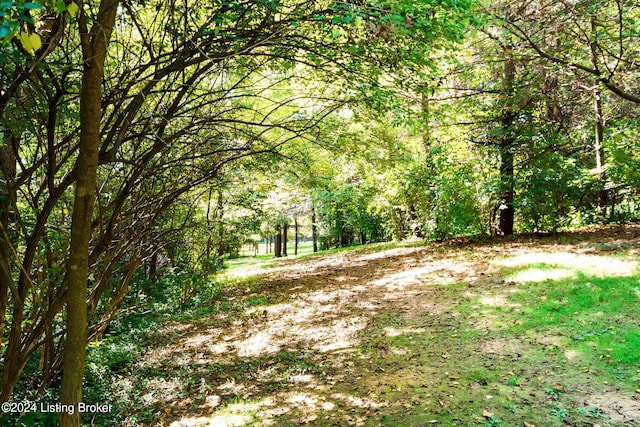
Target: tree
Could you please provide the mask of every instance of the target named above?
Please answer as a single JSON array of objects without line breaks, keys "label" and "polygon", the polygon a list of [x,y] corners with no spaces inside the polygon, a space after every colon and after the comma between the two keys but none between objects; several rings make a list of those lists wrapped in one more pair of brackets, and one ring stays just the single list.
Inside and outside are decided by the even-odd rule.
[{"label": "tree", "polygon": [[[0,108],[3,126],[1,208],[3,251],[0,255],[0,273],[11,280],[0,285],[1,332],[4,345],[0,401],[8,400],[28,360],[41,351],[46,355],[36,381],[47,386],[58,377],[63,362],[59,342],[66,338],[64,403],[79,400],[83,344],[100,336],[119,311],[139,268],[152,261],[183,231],[182,208],[191,213],[193,189],[216,181],[227,172],[226,166],[251,156],[263,156],[264,164],[283,154],[282,148],[293,141],[317,134],[319,123],[345,102],[376,90],[384,73],[398,81],[415,73],[402,65],[423,62],[420,51],[449,28],[454,37],[461,32],[446,13],[448,4],[421,3],[411,7],[399,2],[358,5],[340,3],[325,5],[302,1],[289,4],[242,1],[201,8],[194,4],[147,3],[143,6],[105,1],[98,3],[74,3],[43,7],[18,24],[30,41],[3,43],[2,74],[11,78],[1,79]],[[304,78],[319,83],[307,94],[285,89],[303,70]],[[61,323],[62,301],[67,301],[69,327]],[[407,52],[397,49],[407,40],[415,49]],[[73,41],[79,33],[82,49],[76,49]],[[66,417],[64,423],[78,423],[78,416]],[[37,36],[43,44],[39,50],[34,42]],[[11,326],[4,323],[9,312]]]},{"label": "tree", "polygon": [[635,61],[635,48],[639,35],[634,25],[640,14],[640,9],[636,2],[622,0],[606,1],[590,1],[576,3],[564,2],[544,2],[513,4],[519,12],[505,20],[505,24],[513,34],[524,42],[530,50],[544,60],[567,68],[578,73],[591,76],[598,84],[622,98],[633,103],[640,103],[640,97],[633,93],[632,83],[637,77],[638,70]]},{"label": "tree", "polygon": [[118,0],[102,0],[99,5],[98,13],[90,28],[84,7],[84,3],[80,0],[78,23],[82,52],[83,63],[82,82],[80,94],[80,141],[78,147],[78,157],[75,164],[77,179],[74,196],[73,213],[71,225],[71,240],[66,283],[66,310],[67,322],[61,395],[61,404],[72,405],[77,409],[71,413],[65,411],[61,415],[61,426],[80,426],[80,413],[76,406],[82,401],[82,384],[84,376],[85,355],[87,342],[87,282],[89,275],[89,242],[91,238],[97,176],[99,148],[101,140],[100,125],[102,117],[102,86],[105,60],[110,39],[115,22]]}]

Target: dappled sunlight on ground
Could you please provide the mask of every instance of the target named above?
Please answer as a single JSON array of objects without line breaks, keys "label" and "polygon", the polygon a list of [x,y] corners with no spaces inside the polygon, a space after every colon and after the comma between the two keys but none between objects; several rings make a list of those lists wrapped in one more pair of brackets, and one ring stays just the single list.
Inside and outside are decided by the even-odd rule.
[{"label": "dappled sunlight on ground", "polygon": [[497,295],[483,296],[479,298],[479,302],[484,305],[493,306],[515,307],[519,307],[522,305],[515,303],[511,303],[507,301],[507,295]]},{"label": "dappled sunlight on ground", "polygon": [[[460,250],[435,249],[425,246],[408,246],[368,253],[340,253],[301,261],[283,260],[266,269],[254,264],[241,273],[264,275],[255,283],[228,290],[228,300],[239,306],[235,311],[221,311],[201,324],[167,325],[160,333],[173,337],[171,344],[150,351],[144,362],[151,369],[191,370],[192,385],[188,385],[169,374],[149,381],[144,394],[149,404],[174,410],[158,416],[159,425],[181,426],[310,425],[364,425],[370,414],[393,405],[387,396],[406,386],[427,390],[449,384],[451,391],[435,394],[428,402],[434,412],[447,410],[461,382],[458,374],[449,374],[465,356],[463,350],[484,355],[487,366],[497,360],[510,361],[525,359],[533,346],[558,350],[558,358],[565,363],[580,361],[582,353],[566,347],[566,337],[549,334],[541,338],[519,339],[501,337],[508,327],[499,311],[520,313],[527,309],[509,298],[526,284],[588,276],[629,276],[637,272],[638,262],[581,252],[564,245],[549,245],[543,249],[514,244],[479,245],[463,257]],[[456,345],[460,330],[478,335],[466,350]],[[402,401],[394,411],[409,411],[428,403]],[[430,352],[431,344],[436,337],[446,340],[445,351]],[[414,354],[405,342],[424,341],[424,353]],[[180,406],[186,395],[202,396],[195,407]],[[456,312],[456,306],[465,302],[473,307],[470,313]],[[380,355],[390,358],[384,368],[375,364]],[[472,382],[479,387],[487,381],[481,378]],[[246,301],[259,301],[251,305],[241,305]]]},{"label": "dappled sunlight on ground", "polygon": [[386,336],[392,337],[411,334],[416,333],[421,333],[425,331],[425,329],[420,327],[409,326],[409,327],[402,328],[388,327],[384,328],[384,332]]},{"label": "dappled sunlight on ground", "polygon": [[517,283],[538,282],[543,282],[547,280],[558,280],[570,278],[576,278],[577,274],[573,271],[567,269],[561,268],[542,269],[533,267],[535,268],[528,268],[509,277],[510,280]]},{"label": "dappled sunlight on ground", "polygon": [[171,423],[169,427],[217,427],[254,425],[256,421],[260,420],[260,425],[279,425],[269,419],[295,410],[299,415],[297,424],[306,424],[318,418],[317,411],[330,411],[335,410],[337,405],[362,409],[372,409],[384,407],[386,403],[377,402],[369,397],[360,397],[342,393],[334,393],[329,396],[321,395],[307,391],[296,391],[278,394],[275,399],[270,397],[255,402],[231,404],[224,408],[221,413],[207,416],[187,416]]},{"label": "dappled sunlight on ground", "polygon": [[456,260],[439,260],[419,267],[405,269],[399,272],[390,274],[370,282],[370,285],[377,286],[384,286],[390,291],[400,291],[412,285],[428,284],[429,285],[445,285],[455,283],[459,281],[461,276],[467,279],[475,277],[472,263],[462,262],[456,262]]},{"label": "dappled sunlight on ground", "polygon": [[481,343],[478,350],[481,352],[489,354],[495,354],[501,356],[515,356],[519,357],[527,351],[528,344],[520,340],[496,338],[498,339],[487,340]]},{"label": "dappled sunlight on ground", "polygon": [[[620,277],[633,275],[638,267],[638,263],[633,261],[619,260],[613,260],[609,257],[574,253],[563,251],[549,253],[532,251],[496,261],[495,264],[504,267],[525,267],[532,264],[543,264],[552,268],[548,270],[535,266],[522,272],[517,273],[512,280],[517,281],[533,281],[556,280],[573,276],[578,272],[588,276],[605,277],[609,276]],[[528,275],[531,279],[527,280]]]}]

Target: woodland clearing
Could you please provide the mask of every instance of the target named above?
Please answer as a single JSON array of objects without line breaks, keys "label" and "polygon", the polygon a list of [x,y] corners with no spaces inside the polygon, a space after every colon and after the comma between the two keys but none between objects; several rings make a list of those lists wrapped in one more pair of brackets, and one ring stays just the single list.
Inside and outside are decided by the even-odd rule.
[{"label": "woodland clearing", "polygon": [[140,339],[145,352],[125,368],[131,375],[119,386],[124,394],[135,389],[137,398],[130,403],[128,418],[142,405],[148,409],[138,422],[148,425],[193,426],[291,425],[488,426],[640,426],[640,317],[637,310],[640,294],[638,263],[640,225],[631,225],[538,237],[520,237],[481,243],[460,240],[437,244],[417,243],[372,245],[310,256],[258,263],[225,271],[223,291],[196,316],[169,323]]}]

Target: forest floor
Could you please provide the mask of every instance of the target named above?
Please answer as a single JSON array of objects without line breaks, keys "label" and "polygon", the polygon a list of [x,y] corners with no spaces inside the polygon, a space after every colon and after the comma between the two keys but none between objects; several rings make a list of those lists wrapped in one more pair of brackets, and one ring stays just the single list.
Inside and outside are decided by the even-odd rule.
[{"label": "forest floor", "polygon": [[353,426],[640,426],[640,226],[634,225],[544,237],[521,237],[482,243],[456,241],[440,244],[418,242],[396,245],[374,245],[322,255],[260,263],[227,272],[227,285],[205,315],[164,326],[145,338],[147,352],[132,369],[145,381],[133,384],[148,409],[147,425],[196,426],[292,425]]}]

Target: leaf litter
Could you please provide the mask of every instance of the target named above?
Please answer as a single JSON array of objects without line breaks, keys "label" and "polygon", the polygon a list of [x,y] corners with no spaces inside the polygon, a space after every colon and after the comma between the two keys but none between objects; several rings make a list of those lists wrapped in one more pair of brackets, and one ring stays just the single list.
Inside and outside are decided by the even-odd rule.
[{"label": "leaf litter", "polygon": [[[627,386],[603,386],[598,367],[585,368],[583,359],[565,357],[568,338],[543,329],[515,333],[510,329],[527,307],[519,307],[509,297],[531,282],[509,280],[509,270],[535,265],[535,281],[558,280],[557,268],[578,269],[582,257],[589,262],[589,273],[597,274],[598,258],[606,265],[611,256],[631,274],[637,266],[640,227],[635,225],[539,238],[522,237],[477,244],[462,240],[435,245],[418,242],[389,249],[367,247],[325,256],[282,260],[260,271],[250,287],[242,284],[226,288],[226,297],[266,296],[265,305],[231,313],[217,313],[206,319],[190,322],[188,326],[167,325],[167,330],[180,330],[180,338],[150,350],[145,363],[150,372],[159,372],[168,379],[174,371],[188,372],[172,392],[151,389],[160,382],[150,381],[146,387],[152,412],[147,425],[195,426],[202,425],[367,425],[413,426],[429,425],[590,426],[640,426],[640,396]],[[549,278],[543,278],[540,260],[570,260],[570,266],[554,265]]]}]

